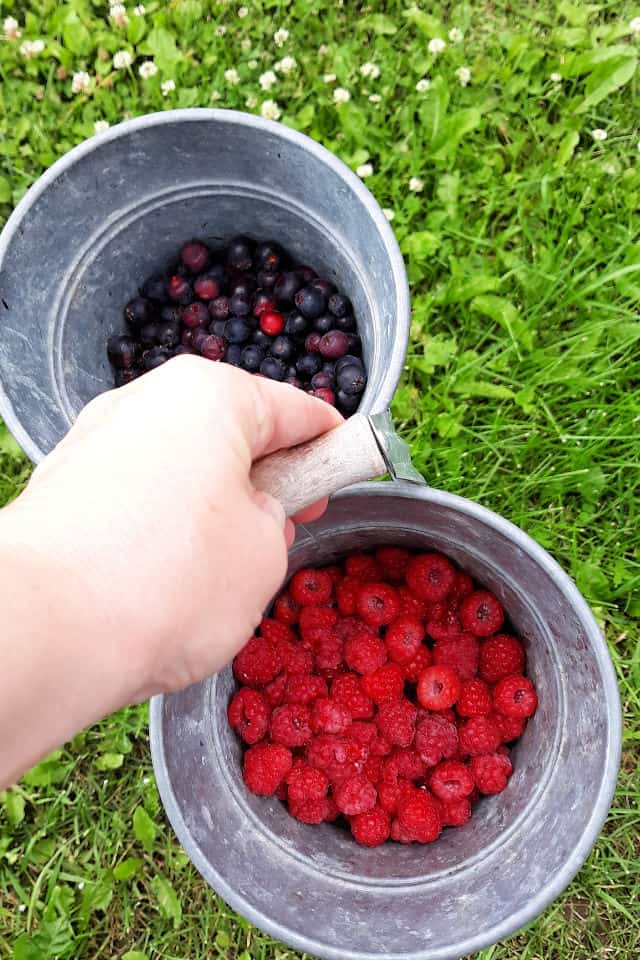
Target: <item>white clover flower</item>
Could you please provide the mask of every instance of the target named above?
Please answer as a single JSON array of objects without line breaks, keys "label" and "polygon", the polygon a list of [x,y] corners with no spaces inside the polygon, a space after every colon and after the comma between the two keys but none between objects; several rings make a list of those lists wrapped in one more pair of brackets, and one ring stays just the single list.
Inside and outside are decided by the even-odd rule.
[{"label": "white clover flower", "polygon": [[[85,885],[84,881],[80,881],[78,884],[78,890],[82,891],[83,890]],[[106,784],[109,781],[105,781]]]},{"label": "white clover flower", "polygon": [[416,91],[421,93],[425,92],[429,90],[431,85],[430,80],[426,78],[421,78],[417,83],[415,87]]},{"label": "white clover flower", "polygon": [[361,165],[356,168],[356,174],[363,179],[372,175],[374,171],[373,167],[370,163],[366,163]]},{"label": "white clover flower", "polygon": [[24,913],[26,910],[26,904],[21,904],[18,906],[18,910],[20,913]]},{"label": "white clover flower", "polygon": [[246,99],[245,103],[248,109],[253,109],[257,106],[258,100],[254,95],[249,95]]},{"label": "white clover flower", "polygon": [[376,64],[369,62],[363,64],[360,68],[360,72],[363,77],[368,78],[375,80],[380,76],[380,69]]},{"label": "white clover flower", "polygon": [[73,74],[72,81],[72,94],[79,94],[86,93],[89,91],[91,83],[91,78],[87,72],[81,71]]},{"label": "white clover flower", "polygon": [[285,56],[284,58],[275,64],[275,69],[280,72],[286,75],[294,71],[297,67],[296,59],[290,56]]},{"label": "white clover flower", "polygon": [[440,37],[434,37],[433,40],[429,40],[427,47],[428,51],[435,57],[444,50],[447,45],[445,41]]},{"label": "white clover flower", "polygon": [[148,79],[152,77],[158,73],[158,68],[156,64],[152,61],[146,61],[141,64],[139,70],[139,74],[142,79]]},{"label": "white clover flower", "polygon": [[319,48],[318,49],[318,55],[319,57],[323,57],[327,55],[329,51],[329,47],[325,44],[321,44]]},{"label": "white clover flower", "polygon": [[21,36],[21,32],[19,29],[19,23],[14,17],[6,17],[3,23],[3,35],[6,40],[16,40]]},{"label": "white clover flower", "polygon": [[242,19],[247,17],[249,13],[249,9],[245,6],[243,6],[238,9],[238,17]]},{"label": "white clover flower", "polygon": [[380,94],[371,94],[368,98],[370,102],[376,104],[381,102],[382,98]]},{"label": "white clover flower", "polygon": [[148,785],[150,783],[150,779],[147,775],[146,777],[144,777],[142,782],[143,782],[144,785]]},{"label": "white clover flower", "polygon": [[22,56],[26,59],[30,59],[37,56],[44,51],[45,47],[44,41],[38,39],[38,40],[31,41],[27,40],[22,43],[19,49]]},{"label": "white clover flower", "polygon": [[266,100],[261,104],[260,111],[261,116],[267,119],[277,121],[281,115],[280,109],[276,101],[270,100]]},{"label": "white clover flower", "polygon": [[259,64],[257,60],[253,59],[252,59],[250,60],[249,60],[247,66],[248,64],[249,69],[254,70],[258,68]]},{"label": "white clover flower", "polygon": [[394,218],[395,214],[393,210],[388,208],[383,208],[382,212],[387,220],[387,221],[391,222]]},{"label": "white clover flower", "polygon": [[234,68],[230,68],[224,71],[224,75],[226,82],[230,85],[238,85],[240,82],[240,78],[236,69]]},{"label": "white clover flower", "polygon": [[632,19],[629,23],[629,32],[634,35],[640,34],[640,15]]},{"label": "white clover flower", "polygon": [[326,83],[330,84],[335,82],[337,78],[335,73],[326,73],[323,77],[323,81]]},{"label": "white clover flower", "polygon": [[94,123],[94,133],[99,134],[104,132],[109,129],[110,125],[109,121],[103,120],[99,120]]},{"label": "white clover flower", "polygon": [[460,43],[463,39],[463,34],[461,30],[455,27],[449,30],[448,35],[449,40],[453,43]]},{"label": "white clover flower", "polygon": [[594,141],[599,142],[606,140],[608,136],[607,131],[600,128],[598,128],[591,131],[591,135]]},{"label": "white clover flower", "polygon": [[168,96],[171,92],[175,91],[176,87],[175,81],[172,78],[161,83],[161,90],[164,97]]},{"label": "white clover flower", "polygon": [[340,87],[334,90],[333,95],[333,99],[336,104],[340,104],[348,102],[350,99],[350,92],[344,88]]},{"label": "white clover flower", "polygon": [[471,77],[471,72],[469,68],[462,66],[455,71],[456,76],[457,76],[461,86],[464,87],[470,83]]},{"label": "white clover flower", "polygon": [[417,177],[412,177],[409,182],[409,190],[416,193],[421,192],[424,188],[424,184],[423,180]]},{"label": "white clover flower", "polygon": [[217,90],[213,90],[211,94],[211,100],[214,101],[218,101],[223,98],[222,97],[221,93]]},{"label": "white clover flower", "polygon": [[144,16],[146,12],[146,8],[143,4],[139,4],[133,8],[133,11],[136,16]]},{"label": "white clover flower", "polygon": [[549,78],[551,82],[557,84],[557,83],[561,83],[563,78],[562,77],[560,73],[554,72],[552,73],[551,73]]},{"label": "white clover flower", "polygon": [[125,6],[122,4],[116,4],[111,6],[109,16],[117,27],[123,27],[128,25],[129,21]]},{"label": "white clover flower", "polygon": [[249,51],[251,48],[251,41],[250,39],[245,37],[241,41],[241,49],[245,52]]},{"label": "white clover flower", "polygon": [[289,37],[289,33],[285,28],[280,28],[274,33],[273,38],[275,43],[277,47],[282,47]]},{"label": "white clover flower", "polygon": [[115,53],[113,59],[113,65],[116,70],[129,68],[132,64],[133,60],[131,53],[125,50],[122,50]]},{"label": "white clover flower", "polygon": [[277,83],[277,76],[273,71],[269,70],[259,76],[259,84],[262,90],[268,91],[273,85]]},{"label": "white clover flower", "polygon": [[214,32],[216,36],[221,37],[223,37],[226,33],[226,26],[224,25],[217,25]]}]

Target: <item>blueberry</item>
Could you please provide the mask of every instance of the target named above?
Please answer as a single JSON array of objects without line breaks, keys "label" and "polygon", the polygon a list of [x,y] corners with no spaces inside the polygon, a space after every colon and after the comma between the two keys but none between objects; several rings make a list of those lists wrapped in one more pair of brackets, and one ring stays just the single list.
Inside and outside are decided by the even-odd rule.
[{"label": "blueberry", "polygon": [[296,271],[289,271],[279,275],[274,287],[274,293],[277,303],[281,305],[286,305],[292,303],[297,292],[303,287],[304,281],[300,274]]},{"label": "blueberry", "polygon": [[140,330],[138,335],[140,341],[143,346],[148,347],[155,345],[157,341],[158,329],[158,324],[154,322],[150,322],[145,324]]},{"label": "blueberry", "polygon": [[164,306],[163,306],[160,312],[160,318],[164,321],[178,324],[182,322],[182,308],[176,305],[169,304]]},{"label": "blueberry", "polygon": [[310,286],[306,286],[297,292],[294,298],[295,305],[303,316],[309,319],[313,320],[321,316],[325,311],[327,304],[324,294],[316,287]]},{"label": "blueberry", "polygon": [[250,372],[257,372],[260,368],[261,364],[265,357],[264,349],[256,344],[249,344],[242,349],[242,354],[240,364],[242,368]]},{"label": "blueberry", "polygon": [[334,328],[337,319],[328,313],[323,313],[322,315],[316,318],[313,322],[313,329],[322,335],[327,333]]},{"label": "blueberry", "polygon": [[167,302],[166,277],[161,274],[155,274],[147,279],[143,284],[141,289],[143,296],[155,301],[163,303]]},{"label": "blueberry", "polygon": [[193,296],[193,292],[190,284],[188,280],[178,274],[174,274],[168,280],[166,286],[168,296],[173,301],[183,305],[191,303]]},{"label": "blueberry", "polygon": [[156,341],[159,346],[165,347],[170,349],[176,347],[180,343],[181,335],[180,324],[164,321],[158,324]]},{"label": "blueberry", "polygon": [[220,336],[224,337],[227,321],[225,320],[214,320],[209,325],[208,329],[211,334],[216,336]]},{"label": "blueberry", "polygon": [[331,296],[328,303],[329,309],[332,314],[337,317],[344,317],[352,312],[352,306],[349,298],[341,294],[337,293]]},{"label": "blueberry", "polygon": [[260,366],[260,373],[269,378],[278,381],[284,380],[286,369],[284,364],[276,358],[268,355],[262,362]]},{"label": "blueberry", "polygon": [[229,298],[225,296],[220,296],[210,302],[208,308],[210,316],[214,319],[227,319],[230,313],[229,302]]},{"label": "blueberry", "polygon": [[136,331],[143,325],[151,320],[153,313],[152,306],[149,300],[143,297],[135,297],[126,305],[124,313],[125,319],[132,330]]},{"label": "blueberry", "polygon": [[277,271],[264,268],[259,270],[256,276],[258,284],[261,288],[269,289],[270,290],[274,288],[280,274]]},{"label": "blueberry", "polygon": [[347,354],[349,347],[349,336],[344,332],[337,330],[331,330],[323,335],[319,344],[319,351],[323,357],[335,360]]},{"label": "blueberry", "polygon": [[362,367],[351,364],[342,367],[336,376],[337,385],[340,391],[350,395],[362,393],[366,385],[367,379]]},{"label": "blueberry", "polygon": [[277,272],[281,267],[284,260],[284,255],[281,247],[276,243],[272,241],[265,241],[257,246],[255,252],[255,262],[261,268],[271,271]]},{"label": "blueberry", "polygon": [[136,379],[141,375],[142,371],[134,367],[124,369],[115,369],[115,386],[120,387],[125,385]]},{"label": "blueberry", "polygon": [[255,279],[249,274],[241,274],[231,283],[231,295],[234,296],[236,295],[241,297],[246,300],[250,301],[256,291],[257,285]]},{"label": "blueberry", "polygon": [[266,350],[270,349],[271,346],[274,341],[274,338],[265,333],[259,328],[252,332],[252,342]]},{"label": "blueberry", "polygon": [[252,265],[252,245],[250,240],[245,236],[237,236],[230,241],[227,250],[227,264],[234,269],[244,271],[251,269]]},{"label": "blueberry", "polygon": [[205,325],[209,319],[209,314],[207,308],[203,303],[197,301],[188,305],[183,311],[182,318],[185,326],[193,328]]},{"label": "blueberry", "polygon": [[204,269],[208,262],[210,257],[210,253],[208,247],[200,241],[191,241],[183,246],[181,253],[181,259],[184,266],[189,273],[199,273]]},{"label": "blueberry", "polygon": [[323,388],[330,388],[332,384],[332,378],[321,369],[318,373],[314,374],[311,380],[311,387],[315,390]]},{"label": "blueberry", "polygon": [[356,394],[348,394],[343,391],[338,390],[336,394],[336,405],[338,408],[344,415],[349,416],[354,413],[355,413],[359,406],[360,400],[360,395]]},{"label": "blueberry", "polygon": [[285,324],[284,331],[288,336],[298,337],[305,336],[308,330],[309,323],[306,318],[299,313],[295,312],[288,315]]},{"label": "blueberry", "polygon": [[304,380],[309,380],[321,369],[322,361],[319,354],[315,353],[313,354],[305,354],[299,357],[296,363],[296,370],[300,378]]},{"label": "blueberry", "polygon": [[240,366],[242,353],[243,349],[241,344],[229,344],[224,358],[226,362],[234,366]]},{"label": "blueberry", "polygon": [[348,354],[339,358],[335,363],[335,373],[338,374],[342,368],[347,365],[354,365],[361,368],[364,370],[361,358],[355,356],[355,355]]},{"label": "blueberry", "polygon": [[360,356],[362,352],[362,345],[360,337],[356,334],[347,334],[349,341],[349,347],[348,349],[349,353]]},{"label": "blueberry", "polygon": [[350,333],[355,332],[357,328],[355,319],[353,315],[349,314],[339,318],[335,317],[333,325],[335,329],[337,329],[343,332]]},{"label": "blueberry", "polygon": [[294,344],[290,338],[283,335],[279,335],[275,339],[270,349],[271,355],[285,362],[289,361],[294,356],[295,350]]},{"label": "blueberry", "polygon": [[137,341],[133,338],[127,335],[110,337],[107,344],[107,351],[109,359],[113,366],[119,369],[130,368],[134,366],[139,354],[139,346]]},{"label": "blueberry", "polygon": [[159,346],[155,346],[145,352],[143,356],[143,364],[146,370],[151,370],[161,365],[169,359],[169,352],[166,348]]},{"label": "blueberry", "polygon": [[225,339],[230,343],[244,344],[251,336],[252,330],[248,323],[243,319],[239,317],[233,317],[226,322],[224,334]]},{"label": "blueberry", "polygon": [[251,306],[249,298],[241,294],[233,294],[229,300],[229,308],[230,314],[238,316],[247,316],[251,311]]},{"label": "blueberry", "polygon": [[331,282],[325,279],[318,277],[316,277],[310,281],[310,285],[318,288],[325,296],[328,300],[336,291],[335,285]]}]

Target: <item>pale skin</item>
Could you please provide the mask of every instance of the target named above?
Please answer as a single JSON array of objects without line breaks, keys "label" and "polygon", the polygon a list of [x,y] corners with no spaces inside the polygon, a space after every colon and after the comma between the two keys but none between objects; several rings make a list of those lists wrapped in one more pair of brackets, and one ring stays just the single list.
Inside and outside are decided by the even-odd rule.
[{"label": "pale skin", "polygon": [[[285,575],[287,550],[296,532],[277,500],[253,489],[248,475],[253,462],[270,452],[309,440],[340,424],[341,416],[330,406],[292,387],[248,375],[230,366],[183,355],[121,389],[101,395],[86,407],[65,439],[39,465],[25,491],[0,514],[0,608],[4,613],[0,641],[0,786],[9,785],[38,760],[87,725],[122,706],[143,700],[156,693],[180,689],[222,668],[248,640]],[[323,513],[326,503],[321,501],[295,519],[311,520]]]}]

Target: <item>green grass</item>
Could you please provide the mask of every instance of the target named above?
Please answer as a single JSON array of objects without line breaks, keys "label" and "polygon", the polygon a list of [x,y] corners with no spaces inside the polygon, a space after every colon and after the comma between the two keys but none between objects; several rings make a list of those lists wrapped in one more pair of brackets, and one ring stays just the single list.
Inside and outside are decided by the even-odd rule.
[{"label": "green grass", "polygon": [[[636,57],[639,44],[627,27],[640,8],[628,3],[527,2],[467,4],[379,2],[361,8],[354,2],[256,0],[242,20],[234,3],[146,2],[147,13],[120,29],[109,23],[104,2],[30,2],[3,2],[0,10],[19,19],[23,37],[0,45],[0,216],[8,212],[38,175],[61,154],[94,131],[94,124],[174,106],[219,105],[258,110],[265,98],[277,101],[283,120],[326,144],[353,167],[370,162],[375,170],[367,182],[382,206],[394,212],[393,224],[407,260],[415,309],[406,377],[393,410],[429,483],[481,502],[525,528],[574,576],[605,630],[618,675],[625,714],[624,756],[618,791],[602,837],[570,888],[526,930],[479,955],[484,960],[623,960],[640,954],[638,766],[640,659],[637,624],[640,613],[639,477],[640,431],[640,167]],[[39,960],[46,957],[283,960],[300,956],[251,927],[212,895],[181,852],[161,811],[150,767],[145,708],[126,710],[81,734],[2,797],[0,822],[0,958]],[[15,495],[27,479],[28,468],[0,427],[0,504]],[[295,55],[298,67],[264,94],[256,78],[284,55]],[[464,42],[451,45],[434,61],[427,41],[455,26],[464,32]],[[82,69],[99,80],[90,95],[72,95],[71,74]],[[45,52],[27,61],[17,52],[20,42],[44,38]],[[133,69],[113,72],[111,57],[122,48],[134,55]],[[136,69],[145,58],[157,62],[158,76],[142,81]],[[378,80],[362,78],[358,68],[368,60],[381,67]],[[336,107],[331,97],[336,85],[350,90],[350,102]],[[291,34],[281,50],[271,37],[283,25]],[[473,81],[463,88],[454,71],[469,66]],[[173,78],[177,88],[164,98],[159,84]],[[407,189],[411,176],[423,179],[422,193]],[[239,85],[226,82],[224,70],[238,70]],[[432,80],[429,92],[414,89],[424,75]],[[607,140],[594,142],[590,131],[601,128]],[[322,79],[327,72],[338,75],[334,87]]]}]

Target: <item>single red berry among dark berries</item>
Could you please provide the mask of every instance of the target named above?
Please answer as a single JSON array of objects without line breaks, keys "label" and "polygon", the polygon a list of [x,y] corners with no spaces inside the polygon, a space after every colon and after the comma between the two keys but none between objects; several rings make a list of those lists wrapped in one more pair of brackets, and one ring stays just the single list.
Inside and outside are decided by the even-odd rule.
[{"label": "single red berry among dark berries", "polygon": [[331,578],[324,570],[311,568],[303,568],[293,575],[289,587],[289,592],[294,602],[299,606],[322,606],[330,599],[333,591],[333,583]]},{"label": "single red berry among dark berries", "polygon": [[309,391],[309,395],[317,399],[319,399],[333,406],[335,405],[335,395],[332,390],[325,388],[314,389]]},{"label": "single red berry among dark berries", "polygon": [[501,679],[493,689],[493,704],[496,711],[507,716],[519,718],[528,718],[534,714],[538,704],[538,700],[535,688],[531,680],[523,676],[512,676]]},{"label": "single red berry among dark berries", "polygon": [[399,615],[400,609],[399,599],[396,592],[390,585],[383,582],[364,583],[359,589],[356,597],[357,611],[365,622],[376,627],[391,623]]},{"label": "single red berry among dark berries", "polygon": [[455,583],[456,573],[455,569],[447,558],[439,554],[434,553],[430,554],[422,554],[412,557],[407,565],[406,582],[411,589],[420,598],[430,601],[438,601],[444,599],[450,591]]},{"label": "single red berry among dark berries", "polygon": [[512,765],[508,756],[495,753],[472,757],[470,764],[470,772],[479,791],[483,794],[496,794],[504,790],[512,771]]},{"label": "single red berry among dark berries", "polygon": [[210,254],[208,248],[204,243],[197,241],[193,241],[184,245],[181,251],[181,260],[187,270],[192,273],[198,273],[202,271],[208,263]]},{"label": "single red berry among dark berries", "polygon": [[293,758],[290,750],[280,744],[260,743],[249,748],[245,754],[243,776],[246,786],[255,794],[269,796],[274,794],[291,769],[293,762]]},{"label": "single red berry among dark berries", "polygon": [[460,609],[460,618],[464,628],[479,637],[487,637],[499,630],[504,621],[504,612],[502,606],[494,595],[488,591],[475,591],[467,596],[462,603]]},{"label": "single red berry among dark berries", "polygon": [[525,655],[523,647],[517,638],[507,634],[497,634],[483,641],[480,651],[479,674],[488,683],[495,683],[507,676],[522,674],[525,666]]},{"label": "single red berry among dark berries", "polygon": [[260,327],[263,332],[269,336],[275,337],[282,333],[285,323],[283,315],[277,311],[265,310],[260,314]]},{"label": "single red berry among dark berries", "polygon": [[247,744],[255,744],[263,738],[269,728],[270,709],[265,697],[258,691],[244,686],[235,694],[228,707],[228,719],[230,724]]},{"label": "single red berry among dark berries", "polygon": [[452,707],[456,702],[460,694],[461,685],[459,676],[453,668],[443,665],[433,665],[425,669],[419,677],[417,687],[417,697],[421,705],[427,709],[438,711]]},{"label": "single red berry among dark berries", "polygon": [[461,761],[447,760],[440,763],[432,772],[429,778],[429,786],[434,794],[439,798],[446,801],[463,799],[471,794],[474,788],[474,780],[468,768]]},{"label": "single red berry among dark berries", "polygon": [[424,638],[424,629],[420,621],[414,617],[400,615],[389,624],[385,637],[385,641],[390,659],[400,664],[409,663],[417,654]]},{"label": "single red berry among dark berries", "polygon": [[185,307],[183,313],[183,321],[186,327],[193,328],[206,325],[209,320],[209,314],[206,306],[202,303],[196,301]]}]

